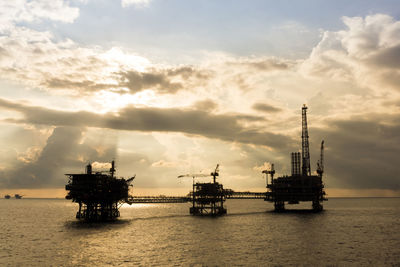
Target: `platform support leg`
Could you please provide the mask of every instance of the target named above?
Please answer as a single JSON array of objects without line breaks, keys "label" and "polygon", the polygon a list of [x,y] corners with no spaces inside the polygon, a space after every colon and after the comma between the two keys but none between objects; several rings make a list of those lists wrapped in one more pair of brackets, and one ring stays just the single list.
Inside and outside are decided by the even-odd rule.
[{"label": "platform support leg", "polygon": [[322,211],[323,209],[323,207],[319,200],[315,200],[314,202],[313,200],[312,207],[313,211],[318,212]]},{"label": "platform support leg", "polygon": [[285,206],[284,201],[275,201],[274,205],[275,211],[280,212],[280,211],[284,211],[285,210]]}]

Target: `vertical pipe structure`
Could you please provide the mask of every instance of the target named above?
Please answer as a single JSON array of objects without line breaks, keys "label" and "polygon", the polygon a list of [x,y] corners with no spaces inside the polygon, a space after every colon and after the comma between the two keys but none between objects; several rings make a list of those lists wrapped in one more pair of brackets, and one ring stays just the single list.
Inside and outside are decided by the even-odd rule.
[{"label": "vertical pipe structure", "polygon": [[115,177],[114,176],[115,170],[115,162],[114,159],[111,163],[110,174],[111,174],[111,178]]},{"label": "vertical pipe structure", "polygon": [[295,177],[296,173],[295,169],[296,163],[295,153],[293,151],[291,154],[291,171],[293,177],[294,175]]},{"label": "vertical pipe structure", "polygon": [[271,173],[270,171],[271,177],[271,184],[274,184],[274,178],[273,177],[275,173],[274,166],[274,164],[271,164]]},{"label": "vertical pipe structure", "polygon": [[309,145],[309,140],[307,122],[307,114],[306,116],[307,110],[307,106],[304,104],[302,108],[302,175],[305,176],[311,176],[310,162]]},{"label": "vertical pipe structure", "polygon": [[194,178],[195,180],[195,176],[193,176],[193,181],[192,194],[193,210],[194,212],[195,206],[195,185],[194,180],[195,182]]},{"label": "vertical pipe structure", "polygon": [[86,166],[86,174],[87,174],[91,175],[92,173],[92,167],[90,163]]},{"label": "vertical pipe structure", "polygon": [[301,159],[300,152],[292,152],[291,155],[292,174],[292,176],[296,176],[301,175],[300,166]]},{"label": "vertical pipe structure", "polygon": [[296,173],[297,175],[301,175],[301,157],[300,152],[296,152]]}]

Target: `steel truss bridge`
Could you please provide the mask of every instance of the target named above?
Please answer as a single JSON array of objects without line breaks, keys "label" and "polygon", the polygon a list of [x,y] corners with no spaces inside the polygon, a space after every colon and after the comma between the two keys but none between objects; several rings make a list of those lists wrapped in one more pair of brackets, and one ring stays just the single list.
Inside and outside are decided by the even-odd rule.
[{"label": "steel truss bridge", "polygon": [[[129,204],[138,203],[182,203],[191,202],[194,200],[190,194],[189,196],[132,196],[128,198],[126,202]],[[260,199],[264,200],[266,197],[266,192],[251,192],[247,191],[243,192],[237,192],[230,190],[226,190],[224,195],[225,199]]]}]

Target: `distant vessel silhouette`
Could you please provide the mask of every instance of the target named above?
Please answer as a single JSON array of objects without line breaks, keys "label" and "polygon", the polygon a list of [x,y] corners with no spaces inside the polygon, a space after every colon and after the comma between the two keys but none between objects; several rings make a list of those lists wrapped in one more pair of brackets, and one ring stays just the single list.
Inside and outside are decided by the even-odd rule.
[{"label": "distant vessel silhouette", "polygon": [[22,195],[16,194],[14,195],[15,199],[20,199],[24,196]]},{"label": "distant vessel silhouette", "polygon": [[7,195],[4,196],[5,199],[10,199],[11,197],[11,196],[7,194]]}]

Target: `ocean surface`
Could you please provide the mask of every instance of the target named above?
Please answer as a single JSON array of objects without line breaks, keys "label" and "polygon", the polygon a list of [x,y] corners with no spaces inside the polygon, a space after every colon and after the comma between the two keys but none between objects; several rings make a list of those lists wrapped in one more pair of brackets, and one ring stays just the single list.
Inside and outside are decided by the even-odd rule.
[{"label": "ocean surface", "polygon": [[331,199],[324,203],[325,211],[318,214],[296,210],[303,208],[309,208],[310,204],[288,206],[296,209],[286,213],[272,213],[272,204],[259,200],[227,200],[228,215],[215,218],[205,217],[194,217],[189,214],[189,204],[143,204],[125,205],[120,209],[121,215],[118,221],[111,223],[82,223],[75,219],[77,204],[61,199],[0,199],[0,266],[174,266],[292,266],[400,266],[400,198],[349,198],[345,199]]}]

